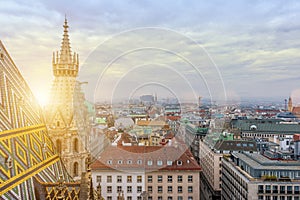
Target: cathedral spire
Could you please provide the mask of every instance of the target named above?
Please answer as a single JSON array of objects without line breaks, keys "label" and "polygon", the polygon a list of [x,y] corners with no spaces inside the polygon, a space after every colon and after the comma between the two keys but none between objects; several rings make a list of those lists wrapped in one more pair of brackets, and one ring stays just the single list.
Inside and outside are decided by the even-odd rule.
[{"label": "cathedral spire", "polygon": [[52,63],[53,61],[53,71],[55,76],[74,76],[76,77],[78,73],[78,68],[79,62],[78,55],[74,51],[73,56],[71,50],[69,37],[68,32],[68,22],[66,16],[63,27],[64,29],[63,37],[61,45],[61,49],[59,55],[54,53],[53,56]]},{"label": "cathedral spire", "polygon": [[60,54],[60,62],[65,64],[68,63],[72,61],[71,53],[70,40],[69,42],[68,27],[69,27],[67,23],[67,19],[65,16],[65,21],[63,26],[64,30],[64,32],[63,36],[61,49]]}]

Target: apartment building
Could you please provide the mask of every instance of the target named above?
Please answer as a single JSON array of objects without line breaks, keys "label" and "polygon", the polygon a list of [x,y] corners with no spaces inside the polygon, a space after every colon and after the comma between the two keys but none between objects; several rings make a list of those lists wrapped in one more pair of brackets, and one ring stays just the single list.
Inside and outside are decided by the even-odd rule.
[{"label": "apartment building", "polygon": [[172,142],[177,145],[159,146],[126,146],[120,145],[114,146],[110,146],[102,152],[100,156],[91,166],[92,171],[93,185],[96,186],[100,184],[101,188],[101,193],[104,198],[108,200],[117,200],[118,196],[128,200],[138,200],[144,198],[150,200],[154,199],[181,200],[185,199],[192,200],[198,200],[200,197],[200,168],[190,151],[186,148],[184,144]]},{"label": "apartment building", "polygon": [[206,136],[203,140],[200,140],[199,146],[200,152],[199,156],[200,160],[200,165],[202,169],[201,176],[201,182],[205,184],[201,184],[201,195],[202,199],[220,199],[221,195],[221,176],[222,162],[222,158],[224,154],[229,154],[232,152],[239,152],[244,151],[251,152],[256,151],[256,144],[254,140],[238,140],[234,138],[234,134],[230,133],[224,133],[211,133]]},{"label": "apartment building", "polygon": [[300,196],[300,162],[296,161],[272,160],[258,153],[232,153],[232,156],[224,156],[222,160],[222,199],[227,200],[232,200],[236,199],[241,200],[245,199],[250,200],[299,200]]}]

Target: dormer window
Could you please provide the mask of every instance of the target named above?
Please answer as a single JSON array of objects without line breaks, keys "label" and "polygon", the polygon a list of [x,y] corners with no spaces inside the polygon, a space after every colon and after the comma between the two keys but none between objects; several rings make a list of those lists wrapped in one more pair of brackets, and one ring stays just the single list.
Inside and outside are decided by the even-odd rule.
[{"label": "dormer window", "polygon": [[177,165],[182,165],[182,161],[180,160],[178,160],[177,163]]},{"label": "dormer window", "polygon": [[147,164],[150,166],[153,164],[152,160],[148,160]]},{"label": "dormer window", "polygon": [[124,162],[122,160],[118,160],[118,164],[122,164]]},{"label": "dormer window", "polygon": [[112,164],[112,160],[107,160],[107,164],[111,164],[110,165]]},{"label": "dormer window", "polygon": [[141,165],[142,164],[142,160],[140,158],[138,161],[137,159],[137,164]]},{"label": "dormer window", "polygon": [[132,164],[132,160],[127,160],[127,164]]},{"label": "dormer window", "polygon": [[251,125],[250,128],[250,130],[257,130],[257,126],[255,125]]},{"label": "dormer window", "polygon": [[172,165],[172,161],[170,160],[168,160],[167,163],[168,166],[171,166]]},{"label": "dormer window", "polygon": [[157,163],[158,166],[162,166],[163,165],[163,161],[162,160],[158,160]]}]

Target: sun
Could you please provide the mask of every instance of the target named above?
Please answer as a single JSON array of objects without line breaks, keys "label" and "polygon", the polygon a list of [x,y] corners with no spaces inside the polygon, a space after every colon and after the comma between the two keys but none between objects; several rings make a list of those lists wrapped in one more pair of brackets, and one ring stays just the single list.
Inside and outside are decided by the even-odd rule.
[{"label": "sun", "polygon": [[36,94],[36,98],[39,104],[42,108],[46,106],[48,102],[48,94],[41,92],[40,92]]}]

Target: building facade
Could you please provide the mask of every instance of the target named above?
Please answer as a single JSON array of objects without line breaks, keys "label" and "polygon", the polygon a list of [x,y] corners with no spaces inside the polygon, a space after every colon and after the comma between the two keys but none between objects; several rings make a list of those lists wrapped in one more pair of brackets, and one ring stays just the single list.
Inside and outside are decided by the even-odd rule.
[{"label": "building facade", "polygon": [[93,185],[101,185],[102,190],[101,194],[106,199],[110,199],[117,200],[118,196],[123,196],[126,200],[137,199],[158,199],[179,200],[183,199],[196,200],[200,199],[200,168],[188,149],[183,149],[179,147],[171,146],[119,146],[110,146],[100,155],[99,159],[92,164],[92,178],[94,182]]},{"label": "building facade", "polygon": [[223,154],[227,155],[233,152],[241,152],[243,151],[248,152],[252,152],[257,150],[256,145],[254,140],[245,140],[235,139],[234,134],[225,132],[221,134],[219,133],[211,133],[206,136],[203,140],[200,140],[200,157],[199,155],[200,161],[200,165],[202,169],[201,178],[202,183],[201,186],[201,195],[202,199],[220,199],[221,195],[221,187],[222,179],[221,181],[222,160]]},{"label": "building facade", "polygon": [[300,196],[299,186],[300,187],[300,161],[285,161],[271,160],[257,153],[234,153],[230,156],[222,158],[222,199],[227,200],[237,199],[241,200],[245,199],[250,200],[299,200]]}]

